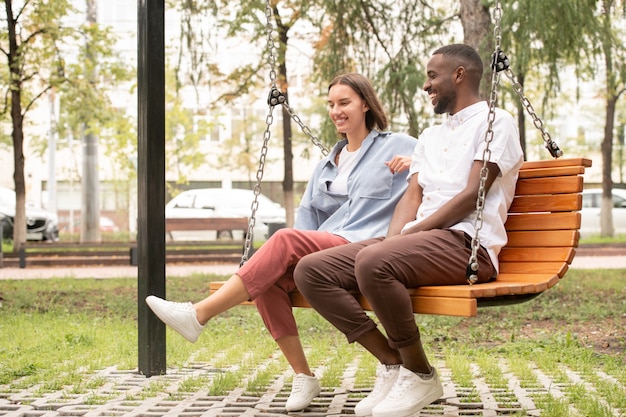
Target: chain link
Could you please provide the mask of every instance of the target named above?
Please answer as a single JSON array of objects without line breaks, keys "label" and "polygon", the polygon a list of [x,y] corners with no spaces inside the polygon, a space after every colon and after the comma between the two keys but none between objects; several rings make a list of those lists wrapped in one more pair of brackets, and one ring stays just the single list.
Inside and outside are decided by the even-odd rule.
[{"label": "chain link", "polygon": [[532,119],[534,125],[541,133],[546,148],[554,158],[562,157],[563,153],[559,147],[557,143],[553,141],[549,133],[544,128],[543,121],[539,118],[534,109],[534,108],[528,99],[524,94],[522,85],[516,80],[513,71],[508,68],[503,72],[509,78],[512,83],[514,91],[517,93],[523,106]]},{"label": "chain link", "polygon": [[276,59],[274,39],[273,38],[272,8],[269,0],[266,0],[265,14],[267,21],[266,26],[268,63],[270,68],[269,73],[269,78],[271,86],[270,92],[268,98],[268,113],[266,117],[266,127],[263,136],[263,140],[256,177],[256,183],[254,189],[254,199],[251,205],[251,215],[249,219],[247,232],[245,237],[244,248],[240,264],[241,267],[248,259],[253,242],[253,232],[256,222],[256,214],[259,205],[258,198],[261,192],[261,184],[264,172],[267,153],[271,136],[271,127],[274,121],[273,114],[274,107],[279,104],[283,106],[291,118],[321,151],[324,156],[328,155],[329,151],[293,111],[288,104],[284,95],[277,87]]}]

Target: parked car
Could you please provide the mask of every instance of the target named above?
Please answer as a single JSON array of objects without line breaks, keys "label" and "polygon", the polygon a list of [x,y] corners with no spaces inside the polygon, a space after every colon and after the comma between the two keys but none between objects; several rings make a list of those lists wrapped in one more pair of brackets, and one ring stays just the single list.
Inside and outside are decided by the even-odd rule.
[{"label": "parked car", "polygon": [[[118,232],[121,230],[119,228],[111,218],[104,216],[100,216],[99,221],[99,228],[101,232]],[[71,229],[67,219],[61,218],[61,227],[60,225],[61,232],[70,233],[80,233],[81,226],[80,221],[80,217],[78,216],[73,222],[73,226]]]},{"label": "parked car", "polygon": [[[26,239],[34,241],[49,241],[53,242],[58,240],[58,220],[56,214],[53,213],[27,203],[26,206],[26,218],[27,228]],[[2,235],[3,239],[13,239],[13,227],[15,214],[16,196],[14,190],[0,186],[0,224],[2,224]]]},{"label": "parked car", "polygon": [[[600,234],[600,213],[602,193],[602,188],[583,189],[583,207],[581,211],[582,220],[581,221],[581,236],[586,237]],[[612,192],[613,207],[612,211],[614,231],[615,235],[626,234],[626,190],[622,189],[613,189]]]},{"label": "parked car", "polygon": [[[179,194],[166,204],[165,211],[165,218],[240,217],[250,217],[252,213],[252,204],[254,200],[254,191],[245,189],[231,188],[205,188],[185,191]],[[286,221],[285,209],[281,205],[262,194],[258,194],[258,206],[255,217],[255,225],[253,233],[255,239],[266,239],[268,235],[271,225],[284,225]],[[220,238],[240,238],[244,235],[242,231],[224,231],[218,237],[215,231],[174,231],[170,234],[173,240],[214,240]]]},{"label": "parked car", "polygon": [[99,219],[100,230],[103,232],[119,232],[119,228],[111,218],[105,216],[101,216]]}]

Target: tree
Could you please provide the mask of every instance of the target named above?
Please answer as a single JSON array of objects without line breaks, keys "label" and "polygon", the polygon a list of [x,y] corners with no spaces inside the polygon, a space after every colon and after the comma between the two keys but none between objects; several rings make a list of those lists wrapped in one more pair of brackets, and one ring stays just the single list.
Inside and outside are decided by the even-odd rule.
[{"label": "tree", "polygon": [[626,35],[624,30],[626,7],[626,2],[622,2],[621,9],[619,0],[601,0],[600,5],[599,17],[601,24],[598,53],[602,58],[604,66],[605,84],[605,93],[604,97],[606,102],[604,134],[601,146],[602,158],[602,184],[601,227],[601,236],[614,236],[612,212],[613,204],[612,194],[613,182],[612,178],[613,164],[613,144],[615,129],[616,107],[619,99],[626,91],[626,49],[622,41]]},{"label": "tree", "polygon": [[465,43],[475,48],[481,54],[485,68],[481,85],[481,96],[487,100],[490,96],[492,73],[490,69],[495,40],[492,34],[493,27],[488,7],[483,0],[460,0],[460,18],[463,29],[464,39]]},{"label": "tree", "polygon": [[9,110],[11,119],[14,168],[14,179],[16,198],[16,211],[14,221],[14,251],[18,251],[26,241],[25,193],[24,158],[24,125],[27,113],[34,107],[35,103],[51,89],[63,82],[64,60],[61,51],[63,42],[76,37],[74,30],[58,25],[63,17],[73,10],[69,2],[65,0],[45,1],[30,1],[18,2],[23,6],[14,12],[12,0],[4,0],[6,20],[1,23],[7,30],[2,30],[0,37],[0,50],[6,58],[8,65],[1,70],[4,92],[4,99],[1,111],[3,115]]},{"label": "tree", "polygon": [[199,151],[201,139],[208,135],[212,126],[202,117],[198,113],[196,109],[185,107],[179,90],[175,72],[172,68],[166,67],[166,121],[165,125],[166,143],[166,172],[175,172],[179,183],[187,182],[186,172],[198,168],[205,160],[206,156]]},{"label": "tree", "polygon": [[[436,7],[419,0],[404,0],[392,2],[374,0],[367,2],[347,0],[337,2],[333,0],[320,0],[316,14],[309,14],[312,24],[319,29],[319,37],[313,43],[315,49],[313,81],[329,81],[339,71],[356,71],[367,75],[378,89],[381,99],[388,111],[392,129],[403,130],[416,137],[430,122],[432,114],[426,105],[425,97],[422,93],[422,87],[425,80],[423,61],[435,48],[441,46],[440,34],[448,33],[451,23],[457,19],[456,14],[450,14],[445,4]],[[321,135],[328,144],[336,141],[336,134],[331,122],[325,117]]]},{"label": "tree", "polygon": [[116,90],[129,83],[135,75],[135,70],[119,57],[115,48],[117,40],[111,33],[109,28],[101,27],[96,20],[95,0],[86,0],[86,22],[76,29],[76,38],[74,42],[65,45],[66,49],[73,49],[73,57],[67,52],[63,81],[58,87],[61,112],[57,129],[60,136],[68,139],[72,138],[82,143],[81,167],[79,176],[81,185],[81,216],[80,241],[101,241],[99,220],[100,216],[100,200],[99,159],[101,148],[119,168],[113,172],[126,174],[120,178],[131,179],[135,176],[127,174],[134,169],[128,155],[129,148],[136,150],[136,140],[134,147],[129,147],[134,131],[128,116],[122,110],[114,108],[110,97]]},{"label": "tree", "polygon": [[[544,93],[543,98],[545,108],[560,89],[560,71],[564,65],[574,65],[578,76],[589,68],[589,59],[592,55],[593,41],[597,32],[596,0],[556,0],[549,2],[539,2],[532,0],[502,1],[502,49],[510,59],[512,70],[518,83],[523,88],[529,75],[539,76],[540,87]],[[526,107],[516,96],[518,123],[522,147],[526,157],[526,134],[525,117]]]}]

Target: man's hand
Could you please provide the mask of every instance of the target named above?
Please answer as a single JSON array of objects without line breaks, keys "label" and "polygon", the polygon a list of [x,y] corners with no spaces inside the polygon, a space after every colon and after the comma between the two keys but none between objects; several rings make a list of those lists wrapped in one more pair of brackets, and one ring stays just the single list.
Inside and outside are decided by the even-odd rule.
[{"label": "man's hand", "polygon": [[411,162],[411,157],[402,155],[396,155],[389,161],[385,162],[385,163],[393,174],[405,171],[409,169]]}]

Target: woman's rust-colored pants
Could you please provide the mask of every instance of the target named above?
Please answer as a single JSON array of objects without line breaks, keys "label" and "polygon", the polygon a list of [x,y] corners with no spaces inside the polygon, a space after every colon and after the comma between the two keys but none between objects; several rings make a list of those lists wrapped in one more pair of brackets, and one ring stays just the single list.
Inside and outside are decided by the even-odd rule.
[{"label": "woman's rust-colored pants", "polygon": [[321,250],[345,244],[349,242],[342,237],[326,232],[287,228],[277,230],[236,273],[242,280],[251,298],[254,302],[264,322],[270,333],[275,340],[285,336],[299,335],[293,313],[290,299],[288,294],[295,289],[293,274],[294,267],[304,256]]}]

